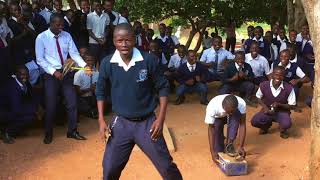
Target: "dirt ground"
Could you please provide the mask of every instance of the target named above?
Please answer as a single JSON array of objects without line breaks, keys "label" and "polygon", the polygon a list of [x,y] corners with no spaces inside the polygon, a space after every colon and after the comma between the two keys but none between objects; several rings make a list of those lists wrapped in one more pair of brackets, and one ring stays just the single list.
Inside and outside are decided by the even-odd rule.
[{"label": "dirt ground", "polygon": [[[181,171],[185,180],[210,180],[215,179],[222,180],[226,179],[253,180],[261,179],[272,180],[303,180],[307,178],[310,137],[310,109],[303,104],[302,100],[304,99],[306,92],[311,92],[308,85],[302,93],[300,105],[303,109],[302,113],[292,112],[293,122],[293,126],[290,130],[290,139],[284,140],[279,137],[278,125],[275,124],[268,135],[258,135],[258,130],[252,127],[250,123],[251,118],[258,109],[249,107],[247,114],[247,135],[245,148],[248,153],[247,160],[249,164],[249,175],[238,177],[226,177],[211,160],[207,137],[207,127],[204,123],[205,106],[199,104],[198,97],[194,94],[188,95],[184,104],[177,106],[171,105],[174,100],[174,96],[170,97],[170,103],[168,110],[166,122],[172,135],[177,151],[172,153],[173,158]],[[45,146],[42,142],[42,128],[34,128],[28,132],[28,136],[17,139],[15,144],[11,145],[6,145],[0,142],[0,179],[3,180],[11,179],[16,180],[97,180],[101,179],[102,171],[101,161],[104,150],[104,143],[99,139],[98,132],[98,125],[96,120],[82,118],[79,127],[79,131],[89,139],[81,142],[66,138],[66,127],[56,127],[54,133],[54,140],[52,144]],[[144,154],[140,151],[134,151],[131,156],[130,160],[122,174],[121,180],[157,180],[161,178],[154,167]],[[213,98],[217,89],[216,84],[211,84],[210,89],[209,98]]]}]

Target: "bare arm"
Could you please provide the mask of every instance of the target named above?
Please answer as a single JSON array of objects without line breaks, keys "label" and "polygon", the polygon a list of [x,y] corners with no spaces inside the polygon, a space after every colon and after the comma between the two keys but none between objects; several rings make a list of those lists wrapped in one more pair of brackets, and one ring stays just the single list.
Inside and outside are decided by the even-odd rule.
[{"label": "bare arm", "polygon": [[208,137],[210,149],[211,155],[213,161],[216,161],[218,158],[217,154],[214,149],[215,143],[215,135],[214,128],[214,124],[209,124],[208,129]]}]

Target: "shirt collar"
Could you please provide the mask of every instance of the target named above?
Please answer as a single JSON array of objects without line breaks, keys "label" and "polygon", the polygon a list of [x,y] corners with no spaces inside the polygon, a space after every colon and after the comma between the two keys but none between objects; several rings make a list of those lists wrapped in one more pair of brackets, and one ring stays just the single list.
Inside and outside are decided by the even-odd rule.
[{"label": "shirt collar", "polygon": [[46,7],[43,9],[48,12],[52,12]]},{"label": "shirt collar", "polygon": [[216,51],[213,46],[211,46],[211,50],[216,53],[219,53],[220,52],[222,48],[221,48]]},{"label": "shirt collar", "polygon": [[187,62],[187,66],[188,68],[192,67],[196,67],[196,63],[192,65],[190,64],[188,63],[190,62]]},{"label": "shirt collar", "polygon": [[260,56],[260,54],[258,54],[256,58],[253,58],[250,52],[248,57],[250,61],[251,60],[258,60]]},{"label": "shirt collar", "polygon": [[57,34],[59,35],[55,35],[50,29],[50,28],[48,28],[47,32],[49,36],[49,37],[54,38],[55,36],[59,36],[57,37],[61,36],[61,33]]},{"label": "shirt collar", "polygon": [[273,82],[272,78],[270,81],[270,87],[276,90],[278,90],[280,89],[279,88],[284,89],[283,80],[281,83],[279,87],[278,86],[278,89],[275,89],[275,88],[272,83]]},{"label": "shirt collar", "polygon": [[100,16],[95,12],[97,11],[93,11],[93,14],[99,17],[101,17],[106,13],[102,12]]},{"label": "shirt collar", "polygon": [[137,48],[133,48],[133,54],[131,59],[128,65],[126,64],[125,64],[120,55],[120,53],[117,49],[115,52],[110,61],[110,63],[118,63],[118,66],[123,67],[125,71],[127,71],[131,68],[130,67],[134,66],[136,62],[143,61],[144,59],[140,52]]},{"label": "shirt collar", "polygon": [[14,78],[19,86],[22,88],[25,86],[17,79],[16,75],[12,75],[12,78]]},{"label": "shirt collar", "polygon": [[[235,62],[235,66],[238,71],[240,67],[240,66]],[[244,66],[241,67],[244,68]]]},{"label": "shirt collar", "polygon": [[263,37],[259,37],[261,38],[258,40],[257,40],[255,36],[252,40],[254,40],[259,42],[263,42]]},{"label": "shirt collar", "polygon": [[297,63],[297,54],[296,54],[294,59],[290,60],[291,63]]},{"label": "shirt collar", "polygon": [[69,25],[70,26],[71,26],[71,22],[69,20],[66,16],[64,16],[64,20],[66,20]]},{"label": "shirt collar", "polygon": [[12,16],[11,19],[15,21],[16,22],[17,22],[17,18]]}]

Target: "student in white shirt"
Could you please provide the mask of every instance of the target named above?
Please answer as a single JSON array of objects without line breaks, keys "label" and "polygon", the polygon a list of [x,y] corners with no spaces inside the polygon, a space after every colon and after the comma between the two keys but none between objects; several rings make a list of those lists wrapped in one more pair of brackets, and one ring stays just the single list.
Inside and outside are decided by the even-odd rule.
[{"label": "student in white shirt", "polygon": [[118,24],[125,23],[130,23],[129,18],[129,12],[127,8],[128,7],[123,7],[125,6],[121,7],[119,13],[120,11],[119,20]]},{"label": "student in white shirt", "polygon": [[65,75],[62,74],[63,66],[65,63],[68,55],[81,67],[85,67],[86,64],[81,57],[74,43],[70,34],[64,31],[62,31],[64,22],[61,14],[54,13],[50,19],[50,28],[37,36],[36,43],[36,57],[38,64],[45,70],[44,79],[45,103],[46,110],[45,121],[45,137],[43,142],[46,144],[51,144],[53,137],[53,122],[56,112],[57,95],[61,90],[66,102],[68,118],[68,128],[67,137],[79,140],[85,140],[86,138],[80,135],[77,129],[77,104],[75,88],[73,86],[73,76],[71,72]]},{"label": "student in white shirt", "polygon": [[269,64],[266,58],[259,54],[259,46],[257,42],[254,41],[251,43],[250,52],[245,55],[245,62],[249,64],[250,64],[251,67],[255,76],[253,80],[254,84],[258,85],[262,82],[267,80],[266,76],[267,74],[270,70]]},{"label": "student in white shirt", "polygon": [[171,38],[174,43],[176,49],[179,45],[180,45],[180,43],[178,39],[175,35],[172,35],[173,28],[171,26],[167,26],[166,29],[166,35]]},{"label": "student in white shirt", "polygon": [[97,60],[97,64],[99,64],[103,57],[103,46],[105,45],[107,32],[106,31],[108,25],[109,27],[110,20],[109,16],[105,13],[102,12],[102,6],[100,2],[96,1],[94,3],[94,8],[95,6],[94,12],[91,13],[87,15],[87,27],[89,34],[89,50],[91,53],[96,55]]},{"label": "student in white shirt", "polygon": [[47,23],[48,25],[50,22],[50,16],[52,15],[53,7],[53,1],[51,0],[43,0],[44,9],[41,10],[39,14],[42,16],[43,16]]},{"label": "student in white shirt", "polygon": [[205,30],[204,35],[202,42],[203,50],[205,50],[211,48],[212,44],[212,39],[213,38],[209,37],[208,31],[206,31]]},{"label": "student in white shirt", "polygon": [[[246,136],[246,105],[245,101],[241,98],[237,96],[228,94],[220,95],[213,98],[209,103],[206,109],[205,122],[208,126],[208,132],[209,142],[212,159],[215,162],[218,158],[218,152],[224,152],[229,153],[236,156],[236,151],[233,144],[239,130],[240,141],[240,145],[238,149],[238,154],[243,157],[245,157],[246,153],[244,149],[244,145]],[[224,126],[227,123],[227,142],[225,145]]]}]

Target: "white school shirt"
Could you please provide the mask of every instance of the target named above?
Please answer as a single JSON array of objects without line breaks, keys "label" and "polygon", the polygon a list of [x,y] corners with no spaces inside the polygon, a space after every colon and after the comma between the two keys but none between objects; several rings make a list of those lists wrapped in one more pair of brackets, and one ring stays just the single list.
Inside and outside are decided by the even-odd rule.
[{"label": "white school shirt", "polygon": [[51,23],[50,22],[50,17],[52,14],[52,13],[49,9],[45,8],[38,13],[45,19],[47,24]]},{"label": "white school shirt", "polygon": [[[280,85],[277,90],[274,88],[272,82],[274,80],[270,80],[270,88],[273,96],[276,97],[279,95],[284,88],[283,82],[282,81]],[[296,105],[296,98],[295,93],[293,87],[292,90],[289,95],[287,101],[288,101],[288,105]],[[258,90],[256,93],[256,97],[260,99],[264,96],[260,88],[260,86]]]},{"label": "white school shirt", "polygon": [[142,46],[142,37],[141,33],[136,35],[135,34],[136,39],[136,43],[138,46]]},{"label": "white school shirt", "polygon": [[203,38],[203,40],[202,44],[204,48],[209,49],[212,45],[212,40],[214,40],[210,37],[206,38]]},{"label": "white school shirt", "polygon": [[192,64],[194,65],[189,64],[189,62],[187,62],[187,66],[190,72],[191,72],[195,71],[196,67],[196,63]]},{"label": "white school shirt", "polygon": [[252,58],[251,53],[247,53],[245,56],[245,62],[249,64],[250,64],[251,67],[256,78],[257,77],[261,77],[265,75],[263,74],[267,74],[270,70],[269,64],[266,58],[263,56],[259,54],[258,55],[255,59]]},{"label": "white school shirt", "polygon": [[[120,16],[118,12],[112,11],[112,13],[115,17],[115,20],[111,23],[115,26],[119,24],[120,24]],[[102,12],[106,13],[108,16],[108,13],[104,11]],[[109,21],[110,23],[110,18]]]},{"label": "white school shirt", "polygon": [[179,41],[178,39],[175,35],[171,35],[171,39],[173,40],[175,46],[181,43]]},{"label": "white school shirt", "polygon": [[[298,66],[296,70],[296,75],[300,78],[304,78],[305,76],[305,74],[299,66]],[[274,64],[272,62],[271,68],[268,74],[271,74],[273,72],[273,68]],[[289,69],[291,66],[291,62],[289,62],[287,66],[286,65],[285,69]],[[278,65],[278,66],[282,66],[282,65],[281,61]]]},{"label": "white school shirt", "polygon": [[[88,30],[92,30],[93,34],[98,38],[104,38],[106,34],[105,35],[106,26],[108,26],[110,22],[110,19],[108,15],[109,14],[103,13],[99,16],[95,11],[93,12],[88,14],[87,17],[87,28]],[[98,42],[90,36],[89,37],[89,43],[92,44],[98,44]]]},{"label": "white school shirt", "polygon": [[[206,110],[205,123],[208,124],[214,124],[216,118],[223,118],[228,116],[222,106],[222,103],[225,97],[229,95],[230,94],[222,94],[224,95],[219,95],[214,97],[209,103],[207,106]],[[240,112],[241,114],[245,114],[246,112],[246,102],[240,97],[236,96],[236,97],[238,101],[238,108],[237,108]]]},{"label": "white school shirt", "polygon": [[[80,90],[88,89],[92,86],[91,85],[96,83],[98,79],[99,74],[100,73],[96,71],[95,70],[91,76],[87,75],[84,70],[79,70],[79,71],[75,73],[74,78],[74,82],[73,84],[80,87]],[[88,97],[93,95],[91,91],[86,93],[82,95],[80,96],[82,97]]]},{"label": "white school shirt", "polygon": [[297,42],[302,42],[303,38],[302,39],[302,34],[300,33],[298,33],[296,39]]},{"label": "white school shirt", "polygon": [[142,55],[138,49],[137,48],[133,48],[133,54],[131,59],[128,65],[124,62],[120,55],[120,53],[117,49],[115,52],[112,57],[110,61],[110,63],[117,63],[119,67],[123,67],[123,69],[127,72],[131,67],[135,66],[135,63],[141,61],[145,60],[144,59]]},{"label": "white school shirt", "polygon": [[1,25],[0,23],[0,38],[4,44],[5,48],[6,47],[8,46],[8,42],[6,40],[7,36],[11,37],[9,38],[13,38],[14,34],[13,36],[13,33],[9,27],[5,18],[4,18],[0,19],[0,21],[2,21]]},{"label": "white school shirt", "polygon": [[178,69],[180,66],[180,62],[182,58],[182,65],[183,64],[187,62],[187,58],[185,55],[183,58],[180,57],[178,53],[177,53],[173,55],[172,55],[169,62],[168,67],[168,68],[172,68],[172,67],[176,69]]},{"label": "white school shirt", "polygon": [[[51,31],[50,29],[49,29],[37,35],[35,49],[37,62],[44,71],[49,74],[53,75],[53,74],[57,69],[61,69],[63,68],[58,51],[56,44],[56,40],[55,36]],[[58,39],[64,63],[66,61],[68,54],[80,67],[84,67],[87,65],[86,64],[80,55],[77,49],[71,36],[68,32],[62,31],[59,35]]]},{"label": "white school shirt", "polygon": [[[212,47],[209,49],[204,50],[202,55],[200,59],[201,62],[208,63],[215,62],[215,55],[218,54],[218,59],[217,72],[222,72],[224,69],[223,62],[226,60],[233,60],[235,57],[232,53],[222,48],[221,48],[217,51]],[[210,68],[209,71],[213,72],[213,68]]]},{"label": "white school shirt", "polygon": [[129,23],[127,19],[124,17],[120,15],[119,16],[119,20],[118,24],[127,23],[128,24]]}]

